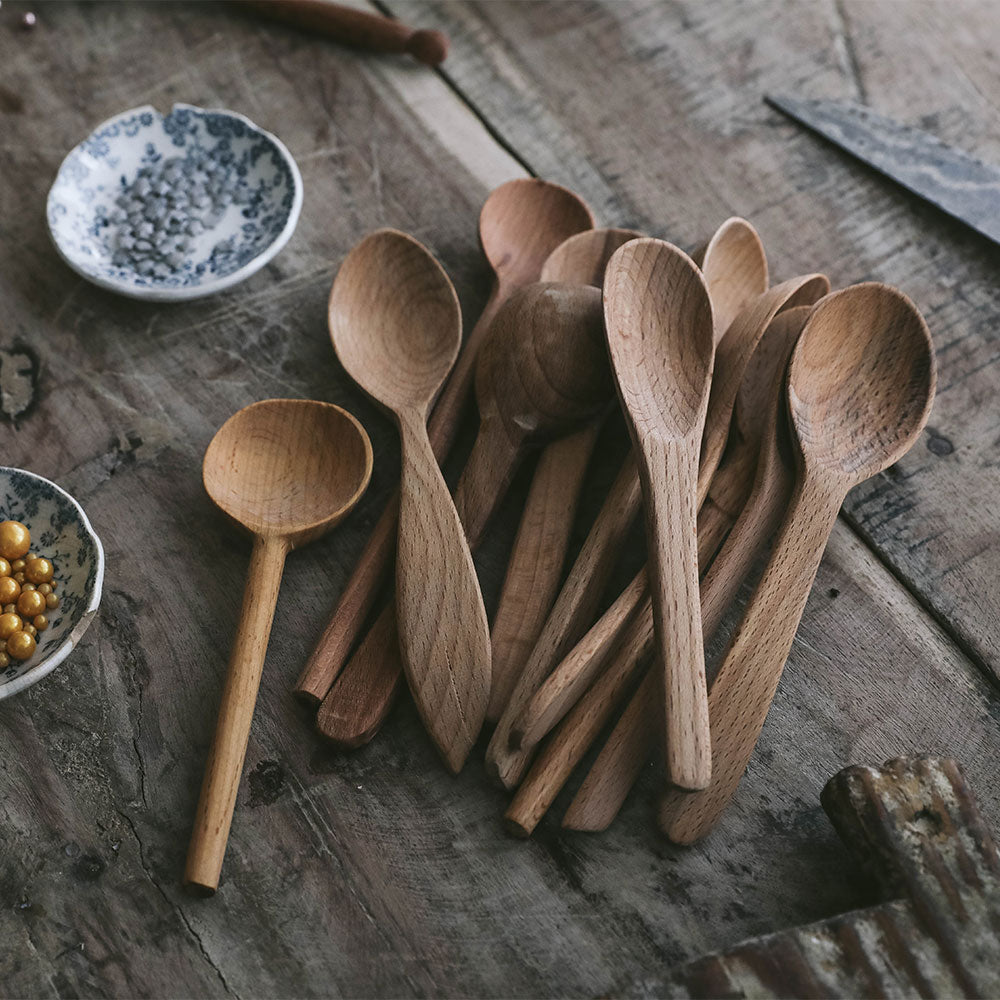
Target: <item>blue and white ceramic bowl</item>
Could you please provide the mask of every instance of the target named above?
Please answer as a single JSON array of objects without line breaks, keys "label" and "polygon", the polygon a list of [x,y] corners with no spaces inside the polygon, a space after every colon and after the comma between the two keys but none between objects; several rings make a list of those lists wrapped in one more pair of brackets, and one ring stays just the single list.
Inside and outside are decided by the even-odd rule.
[{"label": "blue and white ceramic bowl", "polygon": [[233,286],[261,268],[287,243],[296,225],[302,204],[302,180],[291,154],[279,140],[239,114],[178,104],[165,117],[150,106],[129,110],[103,123],[64,159],[48,197],[47,222],[57,250],[70,267],[99,286],[132,297],[157,301],[193,299]]},{"label": "blue and white ceramic bowl", "polygon": [[104,554],[102,545],[80,505],[67,493],[49,480],[22,470],[0,466],[0,520],[19,520],[29,528],[32,550],[54,562],[60,607],[48,613],[50,627],[38,635],[36,652],[28,660],[19,662],[12,659],[7,669],[0,671],[0,700],[13,695],[49,674],[67,657],[86,631],[96,614],[101,598],[104,569]]}]

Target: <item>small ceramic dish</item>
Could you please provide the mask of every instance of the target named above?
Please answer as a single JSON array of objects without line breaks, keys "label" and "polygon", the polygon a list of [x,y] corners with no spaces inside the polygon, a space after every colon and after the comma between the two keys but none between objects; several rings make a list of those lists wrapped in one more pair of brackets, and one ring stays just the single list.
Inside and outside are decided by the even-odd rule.
[{"label": "small ceramic dish", "polygon": [[104,569],[104,554],[102,545],[80,505],[67,493],[49,480],[22,470],[0,466],[0,520],[20,520],[30,530],[32,551],[53,561],[60,606],[47,614],[51,625],[37,636],[38,645],[33,655],[26,661],[11,660],[9,667],[0,672],[0,700],[15,694],[49,674],[67,657],[86,631],[96,614],[101,598]]},{"label": "small ceramic dish", "polygon": [[47,220],[54,244],[66,263],[85,278],[102,287],[135,298],[158,301],[195,299],[230,287],[257,271],[280,251],[294,232],[302,204],[302,180],[295,161],[283,143],[240,114],[179,104],[165,116],[149,106],[129,110],[101,124],[64,159],[47,199]]}]

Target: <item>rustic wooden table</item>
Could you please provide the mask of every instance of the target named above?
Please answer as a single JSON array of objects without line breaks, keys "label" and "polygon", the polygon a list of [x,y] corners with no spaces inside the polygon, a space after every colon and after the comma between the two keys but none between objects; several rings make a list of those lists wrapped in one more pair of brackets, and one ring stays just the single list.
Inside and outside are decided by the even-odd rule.
[{"label": "rustic wooden table", "polygon": [[[919,750],[950,754],[963,763],[988,819],[1000,829],[1000,567],[999,250],[772,112],[760,99],[768,91],[859,99],[1000,163],[999,9],[992,3],[760,2],[390,3],[384,9],[452,36],[443,72],[345,50],[219,4],[36,4],[36,30],[18,29],[23,3],[0,8],[0,378],[4,461],[56,479],[81,500],[106,544],[108,569],[101,615],[69,663],[0,710],[0,992],[10,996],[593,995],[635,989],[681,961],[752,935],[870,903],[871,891],[822,815],[817,793],[839,767]],[[823,269],[836,285],[872,278],[900,285],[926,313],[939,353],[939,394],[927,433],[901,464],[853,493],[833,535],[765,732],[735,802],[712,837],[688,850],[666,844],[651,825],[652,774],[605,835],[563,834],[556,808],[529,843],[505,837],[499,819],[506,802],[475,761],[455,780],[440,766],[407,701],[368,748],[347,755],[322,746],[289,691],[390,487],[397,458],[396,434],[337,366],[325,327],[325,303],[336,265],[363,233],[387,224],[411,232],[437,252],[456,283],[469,324],[485,300],[489,276],[476,244],[477,210],[492,186],[529,172],[567,184],[589,200],[602,224],[629,225],[691,247],[734,212],[755,221],[777,278]],[[254,279],[216,298],[175,306],[140,305],[90,287],[59,262],[44,228],[44,196],[64,153],[111,113],[148,102],[165,109],[175,100],[239,110],[281,135],[301,165],[307,195],[290,246]],[[378,452],[374,485],[360,511],[332,536],[289,560],[220,893],[207,902],[185,896],[178,882],[250,549],[212,507],[200,486],[201,455],[214,431],[239,406],[272,395],[342,402],[363,418]],[[488,603],[494,603],[526,479],[523,475],[479,561]],[[576,538],[580,539],[625,446],[620,428],[604,439]]]}]

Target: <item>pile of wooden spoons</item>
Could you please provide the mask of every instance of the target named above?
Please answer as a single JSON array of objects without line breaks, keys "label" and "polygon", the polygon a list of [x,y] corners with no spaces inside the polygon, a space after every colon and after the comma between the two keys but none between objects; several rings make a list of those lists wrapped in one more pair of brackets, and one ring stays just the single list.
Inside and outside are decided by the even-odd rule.
[{"label": "pile of wooden spoons", "polygon": [[[389,229],[370,235],[349,254],[336,277],[330,303],[330,329],[336,354],[356,382],[395,416],[402,438],[401,492],[382,516],[295,691],[318,707],[317,729],[340,747],[359,746],[377,732],[405,678],[429,735],[451,771],[461,770],[485,722],[496,723],[486,753],[487,772],[515,794],[505,817],[512,831],[529,835],[589,749],[614,724],[562,820],[570,829],[599,830],[610,824],[646,761],[661,759],[664,781],[658,824],[672,840],[689,843],[711,829],[735,791],[760,733],[831,530],[848,490],[897,461],[914,442],[928,419],[936,379],[928,328],[910,300],[893,288],[869,282],[831,293],[825,275],[808,274],[771,286],[761,239],[744,219],[729,219],[695,255],[630,230],[595,229],[589,209],[571,192],[539,180],[506,183],[488,198],[480,220],[481,243],[497,279],[483,316],[462,347],[460,313],[452,284],[431,254],[410,237]],[[491,634],[471,557],[521,461],[542,444]],[[612,412],[615,388],[633,444],[575,561],[562,578],[570,531],[600,427]],[[704,649],[771,537],[775,540],[759,581],[708,685]],[[626,536],[641,509],[645,511],[648,563],[601,616],[597,613]],[[474,389],[480,431],[452,500],[438,466],[449,450]],[[361,628],[386,587],[396,539],[395,593],[364,637]]]}]

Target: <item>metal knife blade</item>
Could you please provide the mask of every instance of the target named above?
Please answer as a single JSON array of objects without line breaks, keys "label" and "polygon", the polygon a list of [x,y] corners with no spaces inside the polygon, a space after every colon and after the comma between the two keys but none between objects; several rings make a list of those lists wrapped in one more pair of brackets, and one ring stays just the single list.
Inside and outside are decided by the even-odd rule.
[{"label": "metal knife blade", "polygon": [[764,99],[771,105],[832,142],[909,190],[996,243],[1000,243],[1000,170],[942,142],[930,134],[879,115],[864,106],[843,102],[801,99],[769,95]]}]

